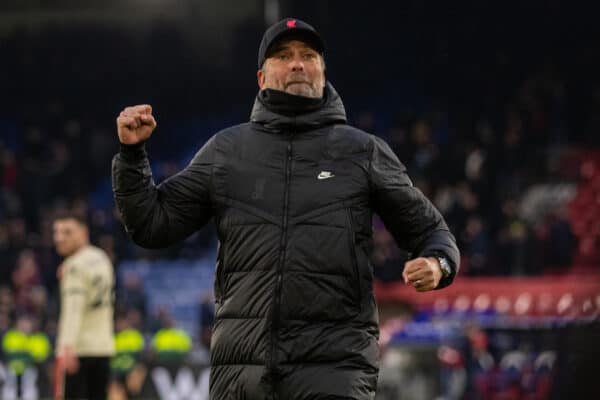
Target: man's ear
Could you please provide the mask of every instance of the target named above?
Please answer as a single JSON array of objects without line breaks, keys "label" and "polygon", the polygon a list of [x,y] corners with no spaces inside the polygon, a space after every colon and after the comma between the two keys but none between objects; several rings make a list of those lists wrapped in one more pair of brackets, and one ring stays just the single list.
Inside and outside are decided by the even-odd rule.
[{"label": "man's ear", "polygon": [[257,82],[260,89],[262,90],[264,89],[265,81],[265,75],[263,69],[259,69],[257,72]]}]

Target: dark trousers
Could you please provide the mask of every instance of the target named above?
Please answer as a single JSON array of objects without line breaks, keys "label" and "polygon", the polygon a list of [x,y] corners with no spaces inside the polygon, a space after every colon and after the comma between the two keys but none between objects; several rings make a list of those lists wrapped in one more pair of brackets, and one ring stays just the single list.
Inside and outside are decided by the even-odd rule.
[{"label": "dark trousers", "polygon": [[110,370],[109,361],[109,357],[79,357],[79,370],[73,375],[66,374],[65,379],[65,400],[106,400],[108,393],[108,386]]}]

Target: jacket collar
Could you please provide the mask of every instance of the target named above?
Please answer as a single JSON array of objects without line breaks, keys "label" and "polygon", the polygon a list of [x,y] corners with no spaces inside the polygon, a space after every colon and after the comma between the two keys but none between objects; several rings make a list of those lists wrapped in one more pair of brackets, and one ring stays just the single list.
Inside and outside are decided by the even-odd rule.
[{"label": "jacket collar", "polygon": [[251,122],[257,123],[272,131],[280,131],[292,128],[299,131],[313,129],[330,124],[347,122],[345,109],[340,97],[331,84],[327,82],[324,91],[324,96],[320,99],[315,99],[294,95],[271,89],[261,90],[256,97],[250,118]]}]

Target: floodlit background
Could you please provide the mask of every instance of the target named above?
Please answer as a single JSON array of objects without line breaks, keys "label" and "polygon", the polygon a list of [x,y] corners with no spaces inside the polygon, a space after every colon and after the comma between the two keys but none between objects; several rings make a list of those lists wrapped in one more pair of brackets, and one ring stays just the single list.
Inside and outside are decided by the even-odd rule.
[{"label": "floodlit background", "polygon": [[[600,61],[594,15],[581,9],[567,9],[565,1],[510,2],[490,6],[487,1],[464,10],[426,0],[401,2],[290,0],[233,1],[181,0],[1,0],[0,17],[0,336],[11,329],[45,334],[53,343],[58,313],[56,270],[61,261],[52,248],[50,227],[54,213],[69,208],[89,218],[93,241],[111,255],[117,270],[116,325],[119,332],[129,327],[141,331],[146,339],[143,349],[114,360],[112,398],[149,398],[178,389],[199,400],[205,398],[216,238],[210,225],[174,248],[149,251],[133,245],[125,234],[114,207],[110,185],[110,159],[119,150],[114,120],[124,106],[151,103],[159,125],[148,145],[155,181],[160,181],[185,166],[199,147],[219,129],[247,121],[256,91],[257,48],[265,27],[287,15],[305,20],[317,28],[326,42],[327,75],[344,100],[351,124],[386,139],[408,169],[413,181],[440,208],[456,237],[463,256],[460,274],[453,287],[419,295],[399,281],[406,256],[375,217],[372,262],[380,308],[382,363],[378,400],[415,399],[546,399],[583,398],[585,383],[593,382],[600,344]],[[52,348],[38,354],[27,348],[17,354],[3,345],[0,367],[0,398],[16,398],[32,388],[39,398],[47,396],[53,361]],[[153,343],[153,336],[163,327],[180,327],[192,341],[191,350],[181,353],[176,364],[166,362]],[[167,387],[160,387],[155,371],[168,371]],[[28,367],[13,369],[16,358]]]}]

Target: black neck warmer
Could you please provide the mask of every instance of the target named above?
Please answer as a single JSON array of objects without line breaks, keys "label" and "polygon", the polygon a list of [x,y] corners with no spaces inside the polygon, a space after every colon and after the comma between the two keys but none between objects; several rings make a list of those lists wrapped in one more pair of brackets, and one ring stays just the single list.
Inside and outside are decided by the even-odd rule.
[{"label": "black neck warmer", "polygon": [[287,116],[297,116],[315,111],[321,108],[326,102],[326,91],[324,91],[324,96],[321,98],[313,98],[289,94],[282,91],[271,89],[266,89],[259,92],[258,99],[262,105],[274,113]]}]

